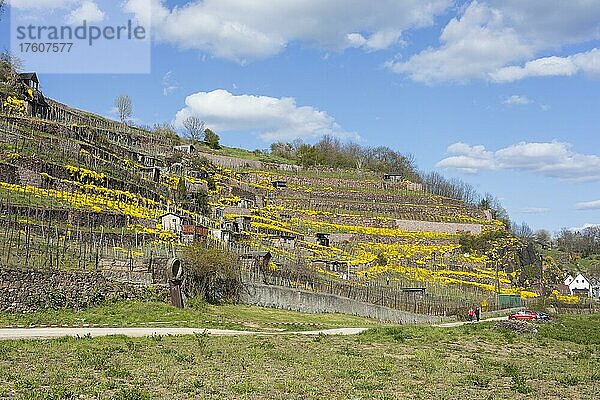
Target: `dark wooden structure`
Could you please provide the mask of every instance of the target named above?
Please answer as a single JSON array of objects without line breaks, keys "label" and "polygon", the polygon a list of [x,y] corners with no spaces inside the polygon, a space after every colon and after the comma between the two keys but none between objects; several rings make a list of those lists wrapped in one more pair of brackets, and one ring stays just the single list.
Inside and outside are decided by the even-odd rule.
[{"label": "dark wooden structure", "polygon": [[317,242],[318,244],[322,246],[329,247],[330,245],[330,243],[329,234],[325,233],[318,233],[316,234]]},{"label": "dark wooden structure", "polygon": [[39,80],[36,73],[34,72],[30,72],[26,73],[19,73],[18,76],[19,81],[30,88],[35,90],[39,90]]},{"label": "dark wooden structure", "polygon": [[286,188],[287,186],[287,181],[279,180],[277,180],[272,182],[272,186],[275,188]]}]

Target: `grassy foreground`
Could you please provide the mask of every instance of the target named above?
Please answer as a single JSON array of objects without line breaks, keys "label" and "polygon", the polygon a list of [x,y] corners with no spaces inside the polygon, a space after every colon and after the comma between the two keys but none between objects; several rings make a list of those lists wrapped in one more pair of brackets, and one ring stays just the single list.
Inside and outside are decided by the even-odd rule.
[{"label": "grassy foreground", "polygon": [[311,314],[245,305],[211,305],[204,302],[191,300],[185,309],[178,309],[162,302],[123,301],[77,311],[69,310],[46,310],[28,314],[0,313],[0,328],[15,325],[54,324],[112,324],[120,326],[150,326],[195,327],[247,330],[309,330],[342,327],[370,327],[379,325],[378,321],[341,314]]},{"label": "grassy foreground", "polygon": [[521,334],[495,329],[492,322],[453,328],[438,328],[422,326],[381,326],[352,337],[300,336],[212,337],[205,335],[181,337],[154,337],[135,339],[121,337],[85,338],[67,338],[49,341],[0,341],[0,398],[41,399],[162,399],[227,398],[256,399],[432,399],[527,399],[594,399],[600,397],[600,315],[564,317],[550,324],[540,325],[537,334]]}]

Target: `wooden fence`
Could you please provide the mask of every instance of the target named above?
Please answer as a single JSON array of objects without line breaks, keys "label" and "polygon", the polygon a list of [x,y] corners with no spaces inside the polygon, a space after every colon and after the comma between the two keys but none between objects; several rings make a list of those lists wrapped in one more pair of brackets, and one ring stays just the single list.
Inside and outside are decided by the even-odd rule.
[{"label": "wooden fence", "polygon": [[344,282],[322,278],[313,274],[308,274],[291,270],[274,270],[257,266],[245,266],[242,271],[243,280],[259,283],[309,291],[317,293],[329,294],[395,309],[414,313],[440,316],[457,315],[464,314],[471,304],[468,299],[462,299],[454,297],[433,296],[417,288],[397,288],[376,284],[370,284],[365,282],[351,281]]}]

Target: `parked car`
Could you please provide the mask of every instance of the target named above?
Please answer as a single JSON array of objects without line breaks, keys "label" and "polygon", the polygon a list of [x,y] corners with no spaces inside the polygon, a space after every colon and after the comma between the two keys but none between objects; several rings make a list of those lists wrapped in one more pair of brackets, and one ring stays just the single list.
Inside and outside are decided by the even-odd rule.
[{"label": "parked car", "polygon": [[545,321],[549,321],[551,318],[552,317],[548,314],[541,312],[536,312],[537,316],[538,316],[538,320]]},{"label": "parked car", "polygon": [[508,319],[511,320],[538,320],[539,318],[538,314],[536,311],[524,309],[513,314],[509,315]]}]

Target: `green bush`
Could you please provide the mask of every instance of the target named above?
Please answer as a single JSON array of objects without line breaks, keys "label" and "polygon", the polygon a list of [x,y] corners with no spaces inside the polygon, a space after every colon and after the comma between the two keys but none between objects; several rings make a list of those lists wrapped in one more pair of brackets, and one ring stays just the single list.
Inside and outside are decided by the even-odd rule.
[{"label": "green bush", "polygon": [[239,257],[234,253],[228,250],[217,247],[204,240],[198,241],[187,247],[184,253],[183,258],[186,271],[186,281],[184,286],[190,297],[202,297],[210,303],[218,303],[224,301],[237,301],[242,286],[240,274],[239,261]]}]

